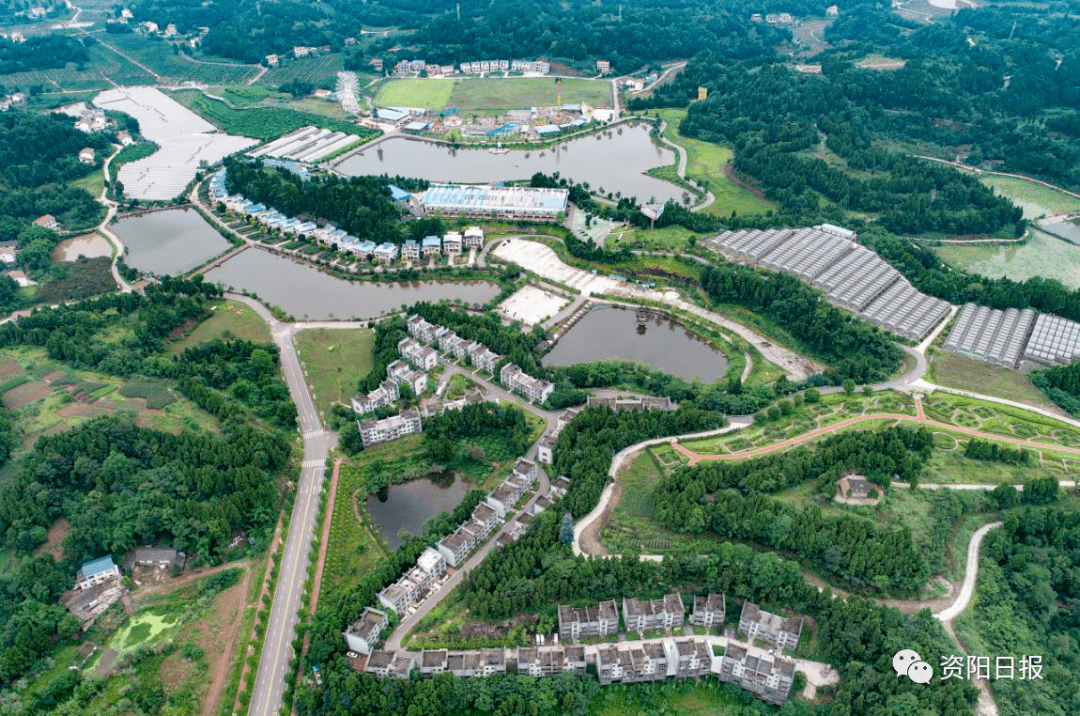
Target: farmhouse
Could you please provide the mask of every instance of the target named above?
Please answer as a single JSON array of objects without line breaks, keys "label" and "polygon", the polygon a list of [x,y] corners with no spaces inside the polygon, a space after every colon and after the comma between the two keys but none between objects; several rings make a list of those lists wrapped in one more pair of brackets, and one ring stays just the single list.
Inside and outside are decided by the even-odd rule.
[{"label": "farmhouse", "polygon": [[87,147],[80,150],[78,157],[80,163],[87,164],[94,164],[96,156],[94,148]]},{"label": "farmhouse", "polygon": [[119,567],[114,562],[111,555],[92,560],[84,563],[76,575],[75,589],[84,590],[105,582],[120,575]]},{"label": "farmhouse", "polygon": [[54,216],[47,214],[39,217],[32,222],[34,226],[36,226],[51,230],[55,230],[59,228],[59,226]]},{"label": "farmhouse", "polygon": [[125,556],[124,563],[125,570],[131,572],[135,567],[166,569],[178,568],[183,566],[186,555],[171,547],[162,547],[158,548],[145,546],[137,548]]},{"label": "farmhouse", "polygon": [[862,476],[850,474],[842,477],[837,481],[838,493],[841,497],[856,498],[863,499],[868,498],[871,491],[876,489],[875,486]]}]

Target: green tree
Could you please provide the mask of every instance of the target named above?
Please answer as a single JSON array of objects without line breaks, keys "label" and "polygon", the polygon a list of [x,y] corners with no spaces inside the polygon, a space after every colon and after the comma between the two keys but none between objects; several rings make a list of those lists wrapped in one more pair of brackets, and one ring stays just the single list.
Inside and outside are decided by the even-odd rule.
[{"label": "green tree", "polygon": [[856,384],[854,380],[847,378],[842,381],[842,387],[847,396],[852,396],[855,392]]},{"label": "green tree", "polygon": [[570,513],[565,513],[563,517],[560,529],[559,536],[560,543],[567,546],[573,542],[574,532],[574,526],[572,517]]}]

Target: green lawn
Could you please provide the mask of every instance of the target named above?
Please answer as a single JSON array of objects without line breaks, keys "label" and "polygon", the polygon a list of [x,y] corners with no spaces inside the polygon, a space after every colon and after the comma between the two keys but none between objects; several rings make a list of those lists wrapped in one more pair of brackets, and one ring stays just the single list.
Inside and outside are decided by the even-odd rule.
[{"label": "green lawn", "polygon": [[943,244],[932,249],[943,259],[952,266],[992,278],[1006,277],[1018,281],[1023,281],[1036,276],[1057,279],[1070,288],[1080,288],[1080,246],[1033,228],[1031,237],[1024,244],[986,245]]},{"label": "green lawn", "polygon": [[104,173],[103,169],[98,169],[90,174],[70,182],[72,186],[83,189],[96,198],[100,196],[104,183]]},{"label": "green lawn", "polygon": [[335,403],[348,404],[350,399],[356,394],[358,381],[370,372],[373,362],[374,331],[366,329],[310,329],[298,333],[295,338],[295,345],[316,406],[324,420],[328,420],[331,406]]},{"label": "green lawn", "polygon": [[716,200],[703,211],[708,214],[727,215],[734,211],[740,214],[759,214],[775,208],[774,204],[757,196],[749,190],[736,184],[725,175],[725,168],[732,160],[733,154],[727,147],[682,136],[678,130],[679,124],[686,115],[686,110],[678,109],[659,110],[659,114],[666,123],[665,136],[671,141],[683,147],[687,152],[687,176],[712,191]]},{"label": "green lawn", "polygon": [[376,535],[378,531],[364,505],[367,494],[365,467],[343,466],[340,472],[331,525],[320,597],[320,603],[332,602],[355,583],[365,573],[386,556]]},{"label": "green lawn", "polygon": [[217,339],[223,340],[238,339],[261,343],[271,342],[272,338],[265,322],[253,309],[242,303],[234,301],[223,301],[212,307],[213,315],[199,324],[189,333],[170,347],[171,352],[177,353],[192,345]]},{"label": "green lawn", "polygon": [[447,106],[455,83],[454,79],[395,79],[381,85],[375,98],[376,105],[384,107],[388,106],[419,107],[434,109],[441,109]]},{"label": "green lawn", "polygon": [[948,351],[938,350],[930,362],[930,380],[941,385],[967,391],[992,395],[1006,399],[1046,408],[1052,408],[1053,404],[1042,392],[1032,385],[1027,375],[1023,373],[958,355]]},{"label": "green lawn", "polygon": [[996,193],[1010,199],[1024,210],[1024,217],[1031,219],[1046,215],[1052,215],[1080,211],[1080,199],[1053,188],[1023,179],[990,175],[980,175],[980,182],[994,188]]}]

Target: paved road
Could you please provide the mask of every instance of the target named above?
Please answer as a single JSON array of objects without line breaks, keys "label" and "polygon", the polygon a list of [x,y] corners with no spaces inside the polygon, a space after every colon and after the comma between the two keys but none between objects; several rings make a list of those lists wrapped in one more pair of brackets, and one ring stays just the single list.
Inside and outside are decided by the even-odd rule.
[{"label": "paved road", "polygon": [[293,654],[291,644],[296,635],[296,627],[302,602],[303,586],[308,574],[310,549],[318,514],[319,497],[326,468],[326,459],[336,440],[336,435],[323,430],[292,341],[292,336],[297,326],[279,322],[259,301],[237,294],[226,294],[226,298],[242,302],[254,309],[266,322],[281,353],[282,368],[292,398],[298,409],[299,424],[304,446],[302,467],[287,538],[280,566],[264,642],[248,713],[252,716],[270,716],[277,713],[282,704],[289,664]]},{"label": "paved road", "polygon": [[[664,134],[666,127],[666,122],[661,122],[658,137],[661,142],[675,151],[678,157],[677,174],[679,178],[696,187],[700,190],[702,187],[692,180],[686,178],[686,171],[688,160],[688,155],[685,149],[680,145],[667,138]],[[715,197],[710,190],[704,188],[705,196],[703,201],[690,208],[690,212],[697,212],[702,210],[714,203]]]},{"label": "paved road", "polygon": [[[125,248],[122,242],[108,227],[116,213],[117,203],[107,198],[108,186],[103,186],[101,193],[97,198],[98,202],[104,205],[107,209],[106,215],[102,222],[96,227],[112,245],[114,250],[110,270],[113,279],[119,287],[122,293],[128,293],[133,290],[133,286],[123,279],[118,268],[118,261],[122,258]],[[108,177],[111,161],[120,151],[119,146],[105,161],[103,167],[104,176]]]}]

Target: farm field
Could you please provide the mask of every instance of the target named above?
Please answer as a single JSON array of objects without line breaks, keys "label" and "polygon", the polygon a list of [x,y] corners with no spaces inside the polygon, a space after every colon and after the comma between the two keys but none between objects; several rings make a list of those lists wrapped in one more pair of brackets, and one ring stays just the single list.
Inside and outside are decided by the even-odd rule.
[{"label": "farm field", "polygon": [[172,97],[225,132],[254,138],[263,141],[276,138],[300,128],[311,125],[349,133],[364,137],[373,136],[373,131],[347,122],[282,107],[272,107],[253,109],[233,109],[220,101],[208,98],[197,90],[182,90],[171,93]]},{"label": "farm field", "polygon": [[64,68],[41,70],[0,75],[0,83],[8,87],[21,87],[25,88],[41,84],[46,92],[56,91],[101,90],[111,87],[110,81],[123,85],[144,84],[153,84],[155,80],[152,75],[120,55],[100,45],[94,45],[88,49],[89,59],[85,65],[88,69],[81,71],[71,62]]},{"label": "farm field", "polygon": [[333,514],[328,516],[331,521],[330,534],[321,588],[320,603],[337,599],[387,555],[378,537],[378,530],[364,506],[368,488],[365,468],[343,465],[340,471]]},{"label": "farm field", "polygon": [[312,393],[313,400],[324,421],[329,420],[331,406],[336,403],[348,405],[350,400],[357,392],[358,381],[369,373],[373,364],[374,331],[366,329],[310,329],[299,332],[295,337],[296,350]]},{"label": "farm field", "polygon": [[[260,78],[259,83],[274,87],[294,79],[312,83],[318,87],[334,90],[336,81],[336,74],[344,69],[344,57],[339,53],[333,53],[320,56],[289,60],[286,64],[275,68],[271,68]],[[363,73],[357,73],[361,78],[361,87],[363,83]]]},{"label": "farm field", "polygon": [[257,313],[245,304],[234,301],[223,301],[210,308],[213,315],[200,323],[184,337],[171,345],[169,349],[171,353],[178,353],[190,346],[214,340],[228,340],[237,339],[260,343],[269,343],[272,339],[267,325]]},{"label": "farm field", "polygon": [[137,425],[177,433],[184,429],[199,429],[219,432],[218,421],[172,390],[168,381],[147,378],[127,380],[90,371],[72,369],[65,364],[49,359],[42,348],[9,348],[0,352],[0,394],[18,429],[24,448],[29,448],[39,436],[59,432],[98,416],[127,414],[132,417]]},{"label": "farm field", "polygon": [[209,84],[224,84],[241,83],[258,73],[258,66],[194,60],[174,52],[172,45],[164,40],[132,33],[100,36],[96,37],[107,49],[111,47],[160,76],[158,83],[176,83],[187,81]]},{"label": "farm field", "polygon": [[1056,409],[1052,402],[1039,390],[1033,385],[1026,374],[955,354],[948,351],[940,350],[931,358],[929,379],[938,384],[956,389],[985,394],[990,394],[1010,400],[1048,409]]},{"label": "farm field", "polygon": [[757,196],[748,189],[735,183],[726,175],[725,170],[733,158],[731,150],[723,146],[685,137],[679,133],[678,126],[686,114],[686,110],[666,109],[658,112],[667,125],[665,135],[669,140],[683,147],[687,152],[687,177],[708,188],[715,195],[715,201],[702,213],[720,215],[730,215],[733,210],[738,214],[760,214],[776,207],[773,203]]},{"label": "farm field", "polygon": [[1070,288],[1080,288],[1080,246],[1032,228],[1030,238],[1022,244],[980,244],[976,245],[944,244],[933,248],[934,252],[952,266],[991,278],[1006,277],[1013,280],[1022,281],[1036,276],[1057,279]]},{"label": "farm field", "polygon": [[982,183],[993,188],[997,194],[1008,198],[1024,210],[1024,218],[1031,219],[1052,215],[1080,211],[1080,199],[1055,189],[1033,182],[1016,178],[982,174],[978,177]]}]

